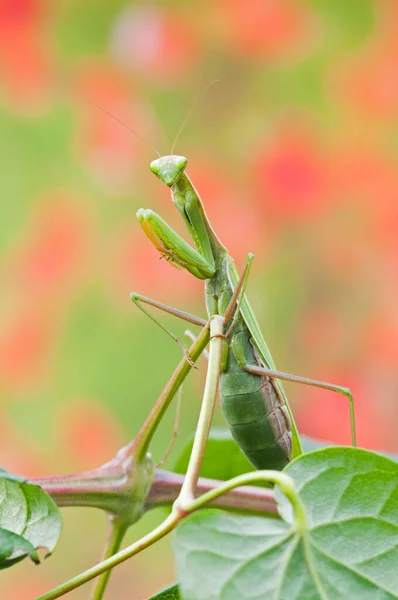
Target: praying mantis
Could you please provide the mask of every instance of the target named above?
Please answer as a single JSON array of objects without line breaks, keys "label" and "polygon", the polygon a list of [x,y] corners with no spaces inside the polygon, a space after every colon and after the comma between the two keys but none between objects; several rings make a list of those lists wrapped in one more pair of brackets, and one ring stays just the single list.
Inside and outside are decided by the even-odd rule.
[{"label": "praying mantis", "polygon": [[[253,255],[248,255],[244,272],[240,278],[233,259],[214,231],[207,217],[201,200],[186,172],[187,158],[171,154],[152,161],[150,168],[160,181],[170,188],[172,200],[180,214],[194,242],[195,249],[178,234],[157,214],[149,209],[138,209],[137,216],[147,236],[163,257],[179,268],[185,269],[194,276],[205,281],[205,299],[209,321],[217,314],[224,318],[225,327],[222,333],[223,346],[220,370],[220,396],[225,416],[235,441],[256,469],[271,469],[282,470],[289,461],[303,453],[298,430],[281,381],[285,380],[331,390],[344,395],[349,400],[352,444],[356,445],[355,419],[353,397],[348,388],[279,371],[276,368],[253,311],[247,299],[245,291]],[[205,320],[133,292],[130,297],[138,307],[175,339],[179,340],[167,330],[144,308],[143,303],[160,309],[196,325],[205,326]]]},{"label": "praying mantis", "polygon": [[[205,297],[208,316],[206,320],[136,293],[131,293],[131,298],[138,307],[179,343],[179,339],[157,321],[144,305],[163,310],[202,328],[189,350],[184,349],[185,355],[152,408],[145,422],[132,442],[118,452],[118,459],[122,462],[134,456],[134,473],[144,474],[142,480],[148,484],[152,464],[148,449],[152,437],[165,411],[187,375],[206,346],[210,345],[206,383],[193,445],[185,477],[171,511],[164,521],[149,533],[122,550],[117,551],[124,533],[116,518],[112,525],[111,546],[104,560],[42,596],[37,600],[52,600],[100,575],[93,598],[102,598],[111,569],[157,541],[174,529],[182,519],[237,487],[263,482],[278,486],[291,504],[293,513],[292,531],[304,533],[308,531],[308,520],[305,508],[290,476],[281,472],[289,461],[301,455],[303,451],[295,421],[281,382],[285,380],[332,390],[349,398],[352,444],[356,445],[354,405],[350,390],[344,387],[277,371],[253,311],[246,297],[246,288],[253,256],[249,253],[244,271],[240,277],[232,258],[211,227],[199,196],[185,171],[187,158],[170,154],[154,160],[149,167],[159,180],[170,188],[173,202],[180,213],[194,242],[195,248],[186,242],[158,215],[151,210],[138,209],[137,216],[146,234],[161,254],[176,266],[185,269],[194,276],[205,281]],[[198,497],[197,487],[218,389],[226,418],[233,436],[241,449],[257,470],[224,481]],[[134,507],[135,494],[130,497]]]}]

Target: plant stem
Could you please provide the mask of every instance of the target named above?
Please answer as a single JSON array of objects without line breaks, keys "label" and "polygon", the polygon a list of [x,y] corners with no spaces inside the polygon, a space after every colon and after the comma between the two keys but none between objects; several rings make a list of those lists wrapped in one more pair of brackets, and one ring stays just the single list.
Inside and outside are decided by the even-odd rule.
[{"label": "plant stem", "polygon": [[261,470],[241,475],[223,483],[217,488],[212,490],[193,500],[187,510],[190,513],[201,508],[206,504],[213,501],[220,496],[237,487],[250,483],[265,481],[278,485],[291,504],[293,509],[296,530],[302,533],[308,530],[308,522],[306,512],[301,500],[295,488],[293,479],[289,476],[279,471],[267,470]]},{"label": "plant stem", "polygon": [[119,519],[127,525],[133,524],[142,516],[145,500],[154,479],[154,466],[150,455],[145,455],[141,461],[137,462],[134,455],[123,456],[123,447],[111,461],[94,470],[76,474],[45,478],[30,479],[31,483],[38,485],[45,491],[50,494],[59,506],[81,506],[99,508]]},{"label": "plant stem", "polygon": [[189,349],[187,355],[182,359],[154,405],[143,425],[134,440],[127,446],[123,450],[123,456],[127,456],[134,453],[138,462],[144,457],[147,452],[149,445],[156,430],[165,412],[179,388],[191,370],[193,365],[202,353],[209,341],[209,323],[206,323],[199,335]]},{"label": "plant stem", "polygon": [[[279,515],[273,491],[271,488],[267,488],[252,486],[242,486],[226,492],[222,497],[216,498],[210,503],[217,508],[232,510],[237,510],[240,512],[273,516]],[[184,479],[184,475],[174,473],[162,470],[157,470],[155,479],[146,500],[145,511],[164,506],[171,506],[178,496],[180,492]],[[197,497],[205,493],[215,489],[224,483],[223,481],[205,478],[199,478],[197,485],[195,496]]]},{"label": "plant stem", "polygon": [[[109,533],[102,559],[103,561],[115,554],[119,549],[122,542],[128,526],[116,518],[109,516]],[[93,588],[91,600],[102,600],[107,584],[111,574],[111,568],[99,576]]]},{"label": "plant stem", "polygon": [[29,483],[40,486],[44,491],[50,494],[59,507],[90,507],[99,508],[111,512],[117,512],[118,498],[120,494],[126,487],[127,475],[115,457],[111,462],[96,469],[79,473],[39,478],[30,479]]},{"label": "plant stem", "polygon": [[[172,530],[187,515],[236,487],[252,482],[267,481],[278,484],[291,503],[295,517],[296,530],[304,531],[307,526],[307,517],[291,478],[277,471],[261,471],[249,473],[235,478],[227,482],[195,499],[198,479],[217,395],[221,360],[224,319],[216,314],[210,321],[210,354],[203,401],[192,451],[186,475],[171,513],[159,526],[142,538],[128,547],[108,557],[98,564],[41,596],[35,600],[54,600],[94,578],[100,575],[105,574],[95,588],[93,600],[100,600],[109,576],[106,572],[156,542]],[[181,375],[192,367],[185,359],[179,366],[170,385],[166,386],[166,391],[157,402],[157,409],[151,412],[145,426],[138,436],[139,444],[137,452],[146,452],[146,443],[153,433],[164,410],[166,402],[170,401],[181,381]],[[189,355],[193,360],[202,352],[209,338],[208,328],[204,327],[195,344],[195,353]],[[107,556],[120,544],[119,533],[114,531],[108,544]],[[123,453],[119,452],[117,457],[123,461]],[[131,453],[131,447],[127,452],[126,457]]]},{"label": "plant stem", "polygon": [[105,560],[48,592],[36,598],[36,600],[54,600],[73,590],[126,560],[153,544],[174,529],[181,517],[174,512],[169,515],[159,526],[136,542]]},{"label": "plant stem", "polygon": [[218,315],[214,315],[210,322],[210,347],[207,373],[204,394],[190,458],[185,478],[179,495],[175,504],[180,509],[185,510],[185,505],[190,504],[195,497],[195,493],[201,467],[203,460],[215,405],[217,399],[222,353],[224,318]]},{"label": "plant stem", "polygon": [[[59,507],[94,507],[109,511],[115,503],[115,513],[117,503],[113,496],[117,488],[116,477],[112,477],[104,478],[102,468],[78,474],[44,478],[37,478],[29,480],[33,484],[38,485],[51,496]],[[220,508],[229,509],[237,509],[247,512],[277,514],[277,507],[272,489],[249,486],[243,486],[226,493],[222,498],[215,499],[212,504]],[[185,475],[179,474],[161,469],[157,469],[155,478],[145,502],[145,512],[155,508],[172,505],[179,495]],[[199,478],[195,497],[218,487],[223,481],[208,478]],[[120,475],[120,488],[124,481]]]},{"label": "plant stem", "polygon": [[[188,353],[189,361],[184,357],[158,399],[135,439],[127,446],[118,452],[117,459],[122,463],[133,455],[138,463],[146,456],[149,443],[167,407],[192,367],[192,364],[202,353],[209,341],[209,323],[207,323],[196,340],[190,348]],[[183,516],[180,511],[174,510],[168,518],[152,531],[138,541],[77,576],[41,596],[36,600],[52,600],[65,594],[121,563],[155,542],[172,530]],[[193,452],[195,460],[190,460],[188,485],[182,487],[180,495],[185,489],[189,496],[196,485],[203,457],[215,401],[217,396],[217,389],[221,358],[222,339],[217,337],[211,340],[209,365],[206,383],[204,404],[207,410],[201,414],[197,437],[200,441]],[[210,327],[213,336],[221,336],[223,321],[222,317],[217,316],[212,319]]]},{"label": "plant stem", "polygon": [[[180,503],[165,521],[151,532],[127,548],[108,558],[91,568],[41,596],[36,600],[53,600],[72,590],[121,563],[155,542],[171,531],[184,516],[183,504],[191,502],[196,486],[211,423],[211,419],[217,395],[221,358],[223,325],[224,319],[217,315],[211,319],[210,328],[211,338],[209,363],[203,402],[193,448],[186,476],[176,503]],[[149,442],[166,408],[191,367],[190,363],[184,358],[166,387],[139,433],[134,442],[117,455],[120,460],[133,454],[139,462],[139,456],[145,456]],[[189,351],[190,360],[196,360],[207,344],[209,339],[209,328],[207,324]]]},{"label": "plant stem", "polygon": [[175,528],[179,521],[192,512],[217,498],[235,487],[252,482],[265,481],[273,482],[279,485],[292,504],[296,520],[297,529],[306,527],[306,515],[300,499],[295,490],[293,482],[288,476],[276,471],[257,471],[234,478],[191,502],[185,513],[178,509],[178,505],[167,518],[158,527],[136,542],[116,554],[48,592],[36,598],[36,600],[53,600],[73,590],[138,553],[153,544]]},{"label": "plant stem", "polygon": [[69,475],[32,479],[31,482],[41,487],[52,496],[59,506],[87,506],[100,508],[117,516],[120,510],[120,495],[126,495],[126,488],[134,482],[134,478],[130,481],[134,468],[134,464],[143,464],[147,459],[147,451],[151,440],[165,412],[173,398],[192,368],[194,363],[202,353],[209,341],[209,323],[205,324],[199,335],[177,367],[156,402],[143,425],[134,439],[119,451],[113,460],[97,469],[81,473]]}]

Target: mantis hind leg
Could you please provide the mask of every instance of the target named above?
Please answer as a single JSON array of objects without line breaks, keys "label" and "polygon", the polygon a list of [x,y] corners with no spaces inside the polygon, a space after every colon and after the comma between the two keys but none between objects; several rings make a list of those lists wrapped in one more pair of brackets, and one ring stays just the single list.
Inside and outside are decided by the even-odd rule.
[{"label": "mantis hind leg", "polygon": [[352,446],[356,446],[356,432],[355,419],[354,402],[352,394],[349,388],[329,383],[294,375],[287,373],[262,367],[260,367],[249,365],[244,365],[244,370],[255,375],[270,377],[272,379],[278,379],[326,389],[342,394],[349,400],[351,429]]}]

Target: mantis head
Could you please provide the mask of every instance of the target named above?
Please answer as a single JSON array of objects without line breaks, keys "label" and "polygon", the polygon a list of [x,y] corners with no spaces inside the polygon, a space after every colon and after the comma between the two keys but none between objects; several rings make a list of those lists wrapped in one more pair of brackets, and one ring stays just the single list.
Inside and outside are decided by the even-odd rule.
[{"label": "mantis head", "polygon": [[155,160],[151,162],[150,169],[159,179],[161,181],[169,187],[173,186],[184,171],[187,164],[187,160],[184,156],[168,155]]}]

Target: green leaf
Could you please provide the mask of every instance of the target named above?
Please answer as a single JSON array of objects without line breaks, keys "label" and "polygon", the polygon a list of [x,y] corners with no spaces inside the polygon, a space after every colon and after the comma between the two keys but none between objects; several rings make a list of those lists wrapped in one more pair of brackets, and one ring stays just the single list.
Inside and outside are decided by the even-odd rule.
[{"label": "green leaf", "polygon": [[9,472],[3,468],[0,467],[0,479],[7,479],[11,481],[21,482],[25,482],[26,478],[23,477],[18,475],[13,474]]},{"label": "green leaf", "polygon": [[[210,433],[207,445],[204,459],[200,473],[201,477],[204,477],[213,479],[226,480],[234,477],[254,470],[253,466],[244,455],[236,443],[228,429],[220,428],[213,428]],[[177,473],[185,474],[186,472],[193,444],[193,435],[188,441],[179,458],[173,470]]]},{"label": "green leaf", "polygon": [[300,532],[292,525],[291,511],[286,509],[287,499],[282,502],[284,521],[255,517],[240,517],[216,511],[198,512],[179,526],[174,545],[182,599],[188,600],[257,600],[268,598],[275,600],[384,600],[398,598],[398,465],[386,458],[361,449],[334,447],[306,454],[293,461],[285,470],[294,480],[308,516],[308,529]]},{"label": "green leaf", "polygon": [[[241,451],[232,436],[229,430],[225,428],[212,428],[210,433],[203,464],[201,470],[201,476],[214,479],[226,480],[234,477],[254,470],[253,466]],[[193,444],[193,434],[188,440],[177,461],[174,470],[177,473],[185,474],[186,472]],[[333,443],[304,436],[299,436],[305,452],[309,452],[318,449],[329,447],[333,447]],[[384,452],[379,453],[398,463],[398,455]]]},{"label": "green leaf", "polygon": [[[334,445],[332,442],[323,440],[315,439],[301,434],[300,438],[303,448],[305,452],[309,452],[315,450],[328,447],[332,447]],[[395,454],[382,451],[377,451],[377,453],[390,459],[398,463],[398,454]]]},{"label": "green leaf", "polygon": [[176,584],[174,585],[161,591],[157,594],[149,599],[147,600],[180,600],[181,597],[179,591],[179,586],[180,585]]},{"label": "green leaf", "polygon": [[58,541],[61,531],[61,519],[59,511],[51,497],[38,486],[2,477],[0,481],[0,530],[4,533],[0,537],[0,568],[7,568],[28,554],[35,560],[39,560],[35,549],[42,548],[46,549],[46,556],[52,553]]},{"label": "green leaf", "polygon": [[35,549],[32,544],[21,536],[5,529],[0,528],[0,570],[9,567],[23,559],[27,554],[36,563],[40,563],[40,559]]}]

